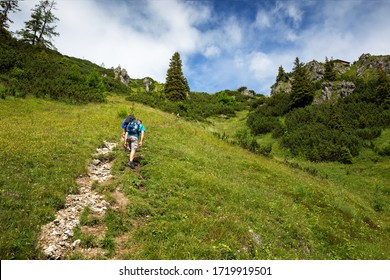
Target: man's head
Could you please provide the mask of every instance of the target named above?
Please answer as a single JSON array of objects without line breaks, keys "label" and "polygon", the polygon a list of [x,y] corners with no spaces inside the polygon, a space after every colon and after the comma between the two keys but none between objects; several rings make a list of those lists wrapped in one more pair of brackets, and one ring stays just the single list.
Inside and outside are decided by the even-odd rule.
[{"label": "man's head", "polygon": [[134,120],[135,120],[135,118],[134,114],[130,114],[126,119],[127,124],[128,123]]}]

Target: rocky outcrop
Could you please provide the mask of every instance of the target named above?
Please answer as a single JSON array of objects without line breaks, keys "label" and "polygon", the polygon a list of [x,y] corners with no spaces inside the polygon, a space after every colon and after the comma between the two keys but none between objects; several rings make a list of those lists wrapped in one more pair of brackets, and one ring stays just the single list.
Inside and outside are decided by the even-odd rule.
[{"label": "rocky outcrop", "polygon": [[[338,59],[333,61],[334,70],[337,74],[341,75],[348,72],[348,75],[354,75],[355,71],[357,77],[363,76],[368,77],[376,76],[378,70],[381,69],[390,76],[390,55],[373,56],[369,54],[362,54],[358,61],[354,62],[352,67],[349,62],[343,61]],[[321,95],[314,100],[314,103],[321,103],[332,98],[345,98],[354,92],[356,87],[353,82],[343,81],[336,81],[332,82],[328,81],[324,81],[322,84]],[[323,80],[325,72],[325,65],[314,60],[304,65],[308,70],[310,78],[313,83]],[[271,95],[281,93],[291,93],[291,78],[287,81],[279,81],[271,86]]]},{"label": "rocky outcrop", "polygon": [[38,241],[39,245],[42,249],[45,256],[49,259],[64,259],[69,252],[77,249],[80,244],[81,240],[73,240],[74,233],[73,230],[80,223],[79,221],[81,212],[88,206],[92,213],[98,216],[104,216],[105,212],[110,206],[108,202],[104,200],[103,196],[92,189],[92,185],[95,181],[102,183],[111,179],[111,163],[107,161],[96,159],[101,155],[109,154],[117,144],[113,143],[105,142],[104,147],[96,149],[95,157],[88,166],[88,176],[81,176],[76,180],[79,187],[79,193],[66,196],[65,208],[58,211],[54,220],[41,228],[41,232]]},{"label": "rocky outcrop", "polygon": [[327,100],[330,100],[332,96],[333,88],[333,84],[330,82],[326,82],[322,83],[322,88],[321,95],[320,99],[321,103]]},{"label": "rocky outcrop", "polygon": [[325,69],[324,65],[315,60],[312,61],[307,63],[306,66],[306,67],[309,71],[310,79],[314,82],[323,79],[325,73]]},{"label": "rocky outcrop", "polygon": [[128,85],[130,81],[130,77],[127,72],[126,69],[122,68],[119,65],[118,67],[114,69],[114,75],[115,79],[119,79],[123,84]]},{"label": "rocky outcrop", "polygon": [[147,78],[144,78],[143,82],[145,91],[148,92],[151,90],[151,87],[153,83],[151,79],[150,81],[150,79],[146,77]]},{"label": "rocky outcrop", "polygon": [[280,93],[286,93],[286,94],[290,93],[292,88],[291,83],[290,81],[286,82],[280,81],[271,86],[271,95],[277,94]]},{"label": "rocky outcrop", "polygon": [[338,97],[343,98],[348,96],[351,94],[352,94],[356,87],[354,83],[353,82],[343,81],[338,84],[337,85],[337,91]]},{"label": "rocky outcrop", "polygon": [[384,70],[387,74],[390,74],[390,57],[389,55],[383,56],[373,56],[369,54],[364,54],[360,56],[358,61],[356,62],[357,70],[356,69],[357,76],[361,76],[369,69],[380,69]]},{"label": "rocky outcrop", "polygon": [[253,97],[254,96],[254,92],[252,90],[244,89],[245,90],[241,91],[241,94],[245,96],[248,96]]},{"label": "rocky outcrop", "polygon": [[346,81],[336,82],[331,82],[327,81],[322,83],[322,85],[321,96],[313,101],[313,103],[318,104],[320,104],[324,102],[333,98],[344,98],[348,96],[353,93],[356,87],[354,83]]}]

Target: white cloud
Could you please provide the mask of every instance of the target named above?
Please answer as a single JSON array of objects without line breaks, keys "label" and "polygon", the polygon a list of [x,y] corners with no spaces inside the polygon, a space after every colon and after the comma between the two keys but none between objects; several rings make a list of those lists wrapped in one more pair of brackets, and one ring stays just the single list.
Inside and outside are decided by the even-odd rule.
[{"label": "white cloud", "polygon": [[292,18],[295,26],[299,26],[302,20],[303,12],[292,2],[290,3],[288,3],[286,7],[286,12],[289,17]]},{"label": "white cloud", "polygon": [[251,54],[249,58],[249,68],[252,72],[255,77],[260,79],[265,76],[269,75],[270,71],[269,72],[270,68],[273,64],[272,60],[264,53],[258,52]]},{"label": "white cloud", "polygon": [[205,51],[203,53],[204,56],[208,58],[217,57],[221,54],[221,52],[220,48],[214,45],[206,47]]},{"label": "white cloud", "polygon": [[258,10],[257,14],[256,15],[255,26],[261,29],[268,28],[272,26],[271,18],[270,17],[268,13],[264,10]]},{"label": "white cloud", "polygon": [[388,16],[390,13],[390,2],[376,1],[372,1],[372,5],[367,5],[367,1],[341,1],[338,6],[334,1],[329,1],[324,4],[321,16],[323,20],[313,25],[306,30],[302,31],[299,40],[301,40],[300,47],[302,56],[306,60],[316,59],[324,62],[325,56],[330,57],[348,60],[352,62],[358,59],[360,55],[364,53],[381,54],[390,54],[390,39],[388,26],[390,26],[390,19]]},{"label": "white cloud", "polygon": [[[390,23],[390,2],[381,0],[301,1],[295,0],[266,2],[260,1],[253,4],[243,1],[241,5],[254,5],[244,13],[221,11],[222,5],[217,11],[212,0],[202,1],[172,0],[118,1],[78,0],[70,1],[57,0],[58,5],[55,14],[60,20],[57,24],[60,36],[54,38],[54,43],[60,52],[66,55],[87,59],[107,67],[115,67],[120,65],[126,69],[131,77],[138,78],[149,76],[164,83],[170,59],[175,51],[180,53],[191,89],[212,92],[227,88],[234,89],[244,85],[256,91],[267,92],[275,80],[279,66],[282,65],[286,71],[290,71],[295,57],[299,57],[304,63],[313,59],[324,61],[325,56],[354,61],[363,53],[382,54],[390,54],[390,39],[388,35]],[[19,1],[22,11],[11,15],[15,23],[10,25],[13,30],[20,30],[31,15],[31,9],[39,0]],[[234,0],[226,0],[226,7],[240,1]]]},{"label": "white cloud", "polygon": [[226,44],[231,46],[235,46],[239,45],[242,41],[242,30],[239,22],[235,17],[231,17],[223,24],[222,28],[224,39],[227,41],[223,41],[223,44]]}]

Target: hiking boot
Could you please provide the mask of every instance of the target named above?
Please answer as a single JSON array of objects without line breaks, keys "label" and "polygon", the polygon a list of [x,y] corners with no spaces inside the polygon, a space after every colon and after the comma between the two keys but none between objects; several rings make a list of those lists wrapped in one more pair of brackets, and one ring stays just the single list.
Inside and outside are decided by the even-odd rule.
[{"label": "hiking boot", "polygon": [[133,169],[135,168],[135,166],[133,162],[131,161],[127,163],[127,166]]}]

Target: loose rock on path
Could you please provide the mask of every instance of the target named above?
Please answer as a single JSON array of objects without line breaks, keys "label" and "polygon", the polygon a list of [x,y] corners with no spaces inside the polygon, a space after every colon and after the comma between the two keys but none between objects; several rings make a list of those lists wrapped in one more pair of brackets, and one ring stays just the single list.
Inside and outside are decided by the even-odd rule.
[{"label": "loose rock on path", "polygon": [[77,249],[81,241],[77,240],[73,241],[73,230],[80,222],[80,214],[86,207],[90,208],[92,214],[102,216],[111,204],[104,200],[102,196],[92,189],[92,184],[96,181],[100,183],[106,182],[112,178],[111,170],[112,164],[110,161],[100,160],[96,158],[100,155],[105,155],[110,153],[117,145],[117,143],[104,142],[104,147],[96,149],[95,157],[88,166],[88,175],[78,177],[77,182],[79,189],[79,194],[67,195],[65,202],[65,208],[57,212],[55,220],[43,226],[42,227],[38,240],[39,245],[48,259],[64,259],[69,252]]}]

